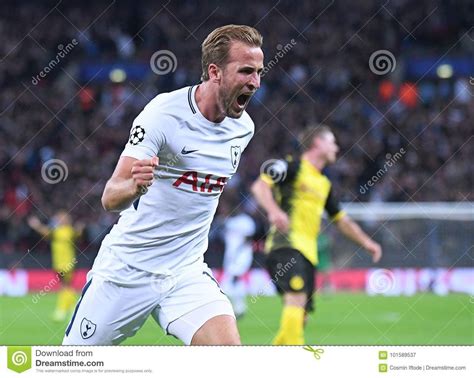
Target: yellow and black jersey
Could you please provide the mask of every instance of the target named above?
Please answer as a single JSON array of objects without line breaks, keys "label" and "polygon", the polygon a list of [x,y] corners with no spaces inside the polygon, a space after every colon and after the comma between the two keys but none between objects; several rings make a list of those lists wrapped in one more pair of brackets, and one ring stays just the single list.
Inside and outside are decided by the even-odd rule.
[{"label": "yellow and black jersey", "polygon": [[290,224],[288,233],[281,233],[272,226],[264,248],[268,251],[287,247],[296,249],[300,252],[314,265],[318,265],[317,239],[324,210],[328,213],[332,221],[336,221],[343,217],[345,213],[341,210],[338,202],[332,193],[330,180],[308,161],[304,159],[294,160],[288,158],[284,160],[278,160],[261,175],[261,179],[272,187],[275,198],[282,210],[288,213]]},{"label": "yellow and black jersey", "polygon": [[73,227],[69,225],[64,225],[53,228],[50,234],[52,257],[52,263],[54,271],[69,271],[74,268],[75,252],[74,240],[79,236]]}]

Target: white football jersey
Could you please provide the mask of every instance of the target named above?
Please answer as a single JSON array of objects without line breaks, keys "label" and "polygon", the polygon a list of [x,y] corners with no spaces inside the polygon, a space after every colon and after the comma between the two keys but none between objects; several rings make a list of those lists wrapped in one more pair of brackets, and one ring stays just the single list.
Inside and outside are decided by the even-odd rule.
[{"label": "white football jersey", "polygon": [[110,248],[113,253],[128,265],[153,273],[167,273],[174,272],[203,259],[203,255],[208,246],[208,234],[223,188],[237,170],[242,152],[246,148],[254,133],[254,123],[246,112],[238,119],[226,117],[221,123],[210,122],[200,112],[195,100],[195,93],[197,85],[158,95],[150,101],[134,121],[129,139],[121,156],[126,156],[138,159],[149,159],[155,156],[159,156],[159,165],[155,170],[155,181],[146,194],[142,195],[132,206],[122,212],[119,220],[105,238],[102,245]]}]

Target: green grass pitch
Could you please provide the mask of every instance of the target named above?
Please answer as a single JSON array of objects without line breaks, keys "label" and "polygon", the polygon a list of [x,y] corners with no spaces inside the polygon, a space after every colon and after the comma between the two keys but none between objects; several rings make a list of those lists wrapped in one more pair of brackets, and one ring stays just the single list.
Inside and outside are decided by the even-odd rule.
[{"label": "green grass pitch", "polygon": [[[474,308],[473,299],[467,295],[453,294],[442,297],[427,293],[408,297],[396,297],[368,296],[364,294],[339,293],[318,295],[316,299],[316,312],[309,317],[305,332],[307,344],[318,345],[474,345]],[[55,293],[41,298],[36,304],[31,295],[18,298],[0,297],[0,345],[60,345],[67,323],[54,323],[51,318],[56,299]],[[281,309],[281,300],[277,297],[261,297],[249,302],[249,311],[238,323],[243,343],[251,345],[269,345],[278,328]],[[123,345],[182,345],[180,341],[165,335],[151,317],[135,336],[125,341]]]}]

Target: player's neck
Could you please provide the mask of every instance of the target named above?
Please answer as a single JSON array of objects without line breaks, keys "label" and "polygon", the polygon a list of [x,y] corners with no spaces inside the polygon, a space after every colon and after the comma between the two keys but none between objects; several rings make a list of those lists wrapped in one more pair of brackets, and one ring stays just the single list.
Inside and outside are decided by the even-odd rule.
[{"label": "player's neck", "polygon": [[201,113],[205,118],[211,122],[218,123],[222,122],[226,116],[219,107],[216,92],[211,90],[208,82],[202,82],[197,88],[195,93],[195,97],[196,103]]},{"label": "player's neck", "polygon": [[321,172],[324,168],[326,166],[326,162],[322,159],[317,156],[316,155],[309,152],[306,152],[302,154],[302,158],[310,162],[317,170]]}]

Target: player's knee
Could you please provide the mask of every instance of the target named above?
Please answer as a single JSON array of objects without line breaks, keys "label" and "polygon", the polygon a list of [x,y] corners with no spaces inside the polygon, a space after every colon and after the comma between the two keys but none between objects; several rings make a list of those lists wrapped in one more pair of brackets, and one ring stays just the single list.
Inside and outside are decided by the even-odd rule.
[{"label": "player's knee", "polygon": [[241,342],[239,334],[236,328],[235,329],[229,330],[228,330],[219,334],[217,334],[210,341],[209,345],[221,345],[230,346],[241,345]]},{"label": "player's knee", "polygon": [[229,333],[219,335],[209,344],[212,345],[219,345],[232,346],[241,345],[241,341],[238,332],[231,332],[233,333],[227,332]]},{"label": "player's knee", "polygon": [[285,306],[305,307],[308,298],[306,293],[298,292],[288,292],[284,294],[284,302]]},{"label": "player's knee", "polygon": [[238,334],[221,333],[217,335],[208,335],[204,336],[201,334],[196,333],[193,337],[190,345],[196,346],[199,345],[204,346],[217,345],[230,346],[241,345],[240,336]]},{"label": "player's knee", "polygon": [[200,328],[195,333],[192,338],[191,345],[241,345],[240,337],[235,320],[232,316],[222,315],[210,319]]},{"label": "player's knee", "polygon": [[231,323],[231,327],[228,327],[227,331],[222,337],[222,341],[221,345],[241,345],[241,341],[237,326],[234,318],[232,318]]},{"label": "player's knee", "polygon": [[241,345],[241,342],[240,337],[237,333],[237,335],[233,335],[228,337],[228,338],[223,340],[219,345],[223,345],[232,346]]}]

